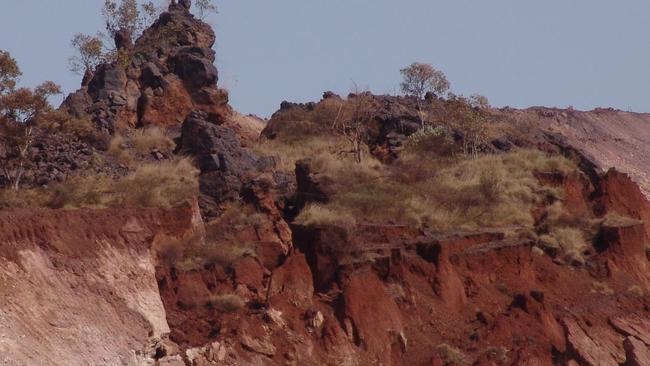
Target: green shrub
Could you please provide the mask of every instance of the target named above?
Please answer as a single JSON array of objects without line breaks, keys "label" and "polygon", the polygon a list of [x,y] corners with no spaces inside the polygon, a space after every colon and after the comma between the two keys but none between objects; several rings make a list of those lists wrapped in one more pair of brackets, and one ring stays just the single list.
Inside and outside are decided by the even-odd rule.
[{"label": "green shrub", "polygon": [[419,154],[426,154],[431,153],[438,156],[449,156],[453,154],[455,146],[453,137],[450,130],[443,126],[427,125],[408,137],[405,147],[408,151]]}]

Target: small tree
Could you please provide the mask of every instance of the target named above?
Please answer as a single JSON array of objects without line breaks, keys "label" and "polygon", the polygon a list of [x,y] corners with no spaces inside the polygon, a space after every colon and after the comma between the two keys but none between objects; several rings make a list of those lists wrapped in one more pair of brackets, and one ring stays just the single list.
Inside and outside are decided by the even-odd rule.
[{"label": "small tree", "polygon": [[447,108],[447,119],[455,129],[462,133],[463,153],[476,158],[482,147],[487,143],[488,135],[488,116],[487,109],[489,105],[487,98],[479,95],[475,95],[469,98],[459,96],[451,95]]},{"label": "small tree", "polygon": [[21,76],[22,74],[15,60],[11,56],[8,52],[0,50],[0,95],[14,90],[16,83],[17,78]]},{"label": "small tree", "polygon": [[157,18],[160,15],[161,11],[152,1],[149,1],[141,5],[141,13],[140,17],[142,22],[145,27],[153,23]]},{"label": "small tree", "polygon": [[212,13],[217,13],[218,9],[213,0],[195,0],[195,6],[198,10],[198,14],[200,19],[204,19],[207,14]]},{"label": "small tree", "polygon": [[20,183],[28,157],[28,153],[33,143],[34,138],[33,134],[35,122],[43,115],[51,110],[51,106],[48,101],[49,96],[61,93],[60,87],[49,80],[32,90],[25,88],[15,89],[16,80],[21,73],[16,62],[9,53],[0,51],[0,118],[1,126],[6,133],[2,140],[6,150],[18,160],[14,168],[5,163],[0,167],[9,180],[11,185],[15,190],[19,189]]},{"label": "small tree", "polygon": [[140,14],[136,0],[119,0],[119,3],[114,0],[105,0],[104,6],[102,12],[106,22],[105,27],[108,34],[112,39],[118,31],[125,31],[132,37],[139,33],[141,31],[142,27],[140,20]]},{"label": "small tree", "polygon": [[80,33],[76,33],[71,42],[72,47],[76,50],[77,54],[73,56],[69,59],[69,69],[74,73],[82,75],[89,70],[93,70],[101,63],[105,60],[103,41],[97,36],[93,36]]},{"label": "small tree", "polygon": [[105,29],[112,40],[118,32],[123,31],[127,33],[133,39],[140,35],[144,29],[152,23],[160,13],[159,8],[155,6],[154,2],[149,1],[139,5],[137,0],[105,0],[102,14],[105,20]]},{"label": "small tree", "polygon": [[367,91],[361,91],[356,85],[346,101],[342,102],[335,120],[332,125],[333,129],[346,138],[351,146],[351,150],[341,152],[344,153],[352,153],[356,163],[361,163],[363,158],[363,147],[369,125],[373,117],[373,102],[371,93]]},{"label": "small tree", "polygon": [[403,77],[401,88],[404,93],[416,97],[417,99],[420,123],[424,127],[424,118],[421,103],[423,99],[428,92],[433,92],[439,94],[447,93],[451,85],[442,71],[437,70],[428,64],[420,63],[414,63],[400,71]]},{"label": "small tree", "polygon": [[404,93],[410,95],[417,97],[419,99],[423,99],[427,92],[433,92],[439,94],[444,94],[449,90],[450,84],[444,73],[432,67],[431,65],[422,63],[414,63],[400,71],[403,77],[403,81],[401,84],[401,88]]}]

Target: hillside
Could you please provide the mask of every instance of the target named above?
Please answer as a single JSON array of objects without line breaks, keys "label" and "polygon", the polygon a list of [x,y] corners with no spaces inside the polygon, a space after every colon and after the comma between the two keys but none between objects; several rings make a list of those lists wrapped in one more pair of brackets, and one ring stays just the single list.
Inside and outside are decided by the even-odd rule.
[{"label": "hillside", "polygon": [[586,112],[571,110],[564,110],[540,107],[520,111],[510,110],[502,110],[494,113],[498,115],[514,116],[518,118],[528,118],[537,122],[541,128],[558,133],[566,137],[571,144],[585,153],[603,171],[613,168],[629,174],[639,184],[646,195],[650,192],[648,157],[648,146],[650,114],[627,112],[610,109],[598,109]]},{"label": "hillside", "polygon": [[[380,95],[359,91],[343,97],[326,91],[321,100],[308,103],[284,102],[268,121],[232,110],[227,92],[217,87],[213,29],[191,13],[191,1],[173,1],[135,41],[118,32],[115,37],[118,59],[109,59],[88,70],[78,91],[68,96],[58,109],[49,107],[40,92],[0,88],[0,344],[0,364],[23,366],[120,365],[164,366],[247,365],[427,366],[650,365],[650,167],[647,162],[650,115],[608,110],[585,112],[537,107],[524,110],[492,108],[480,99],[428,93],[425,97]],[[25,121],[3,110],[20,93],[31,93],[39,108]]]}]

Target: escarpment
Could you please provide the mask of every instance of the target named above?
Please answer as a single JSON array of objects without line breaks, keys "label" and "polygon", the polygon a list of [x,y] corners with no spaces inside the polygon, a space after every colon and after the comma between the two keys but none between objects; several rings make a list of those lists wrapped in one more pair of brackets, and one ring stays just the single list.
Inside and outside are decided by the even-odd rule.
[{"label": "escarpment", "polygon": [[[644,164],[626,155],[633,148],[643,154],[645,116],[609,110],[582,112],[535,108],[527,110],[497,109],[472,105],[462,98],[380,96],[356,92],[344,98],[327,91],[319,103],[284,103],[268,122],[236,113],[228,105],[227,94],[217,87],[213,29],[190,14],[191,1],[175,1],[135,42],[119,32],[115,40],[121,59],[100,65],[85,76],[82,87],[65,100],[61,109],[92,122],[92,133],[76,139],[67,134],[37,132],[22,190],[0,190],[0,361],[12,365],[152,365],[156,366],[257,365],[417,365],[648,365],[650,344],[650,250],[648,246],[650,203],[646,198]],[[2,163],[17,164],[17,156],[0,155]]]}]

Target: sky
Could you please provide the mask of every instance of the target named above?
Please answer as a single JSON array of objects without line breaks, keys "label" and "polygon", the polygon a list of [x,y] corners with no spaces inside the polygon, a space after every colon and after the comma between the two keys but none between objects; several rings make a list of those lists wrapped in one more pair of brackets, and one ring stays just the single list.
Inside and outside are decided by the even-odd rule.
[{"label": "sky", "polygon": [[[217,64],[220,76],[219,84],[230,91],[231,103],[239,112],[269,117],[284,100],[299,102],[319,100],[324,91],[331,90],[345,96],[356,84],[377,93],[399,94],[400,69],[415,61],[429,63],[443,71],[451,82],[453,93],[468,95],[478,93],[487,96],[493,106],[525,107],[539,105],[574,108],[588,110],[597,107],[609,107],[650,113],[650,0],[545,0],[445,0],[219,0],[219,14],[208,17],[217,34]],[[75,32],[95,33],[103,25],[99,11],[104,0],[0,0],[0,48],[11,52],[23,69],[22,86],[34,86],[44,80],[54,80],[68,93],[80,85],[80,76],[68,72],[68,58],[74,53],[68,44]]]}]

